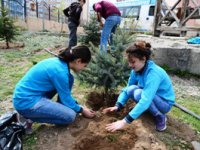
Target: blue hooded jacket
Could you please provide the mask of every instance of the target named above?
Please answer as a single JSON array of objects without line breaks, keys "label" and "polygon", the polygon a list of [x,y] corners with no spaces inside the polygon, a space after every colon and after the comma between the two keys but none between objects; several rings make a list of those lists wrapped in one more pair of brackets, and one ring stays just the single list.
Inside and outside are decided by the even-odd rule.
[{"label": "blue hooded jacket", "polygon": [[128,83],[126,88],[123,89],[119,96],[117,101],[116,106],[124,106],[128,99],[129,98],[127,94],[127,88],[128,87],[132,85],[136,85],[140,87],[142,89],[141,98],[139,101],[126,117],[125,119],[127,120],[127,118],[131,117],[132,119],[133,120],[138,118],[143,112],[147,110],[152,102],[152,101],[155,96],[156,95],[162,98],[163,100],[168,101],[169,104],[173,105],[175,100],[175,96],[171,80],[170,79],[165,70],[160,67],[150,60],[148,60],[146,64],[142,73],[137,73],[133,70],[132,70],[129,78]]},{"label": "blue hooded jacket", "polygon": [[46,59],[40,62],[31,68],[25,75],[17,84],[14,91],[13,99],[13,103],[16,110],[24,110],[33,107],[43,96],[44,98],[46,93],[51,91],[56,90],[60,98],[61,103],[77,112],[81,111],[81,107],[77,102],[71,95],[71,90],[73,85],[74,79],[74,78],[70,72],[67,63],[55,57],[56,58],[52,58]]}]

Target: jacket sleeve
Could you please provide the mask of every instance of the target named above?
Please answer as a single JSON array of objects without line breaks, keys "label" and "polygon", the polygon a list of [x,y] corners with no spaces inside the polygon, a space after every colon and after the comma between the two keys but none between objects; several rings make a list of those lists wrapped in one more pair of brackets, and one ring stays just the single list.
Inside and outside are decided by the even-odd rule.
[{"label": "jacket sleeve", "polygon": [[[138,118],[142,113],[148,109],[152,101],[155,96],[160,84],[162,80],[162,77],[157,74],[153,71],[150,71],[147,76],[146,83],[145,81],[145,86],[142,91],[141,96],[141,98],[134,108],[133,108],[125,118],[128,123],[129,123],[133,120]],[[129,119],[130,118],[132,119]]]},{"label": "jacket sleeve", "polygon": [[79,20],[81,15],[82,9],[83,8],[79,5],[76,10],[76,14],[77,20]]},{"label": "jacket sleeve", "polygon": [[53,76],[52,79],[53,84],[55,87],[57,91],[59,96],[62,103],[63,104],[68,107],[72,109],[76,112],[80,112],[81,111],[81,107],[77,102],[71,95],[71,91],[69,87],[69,81],[68,74],[65,73],[67,72],[59,72],[58,74]]},{"label": "jacket sleeve", "polygon": [[122,109],[122,108],[125,104],[129,98],[127,94],[127,88],[131,85],[132,85],[136,84],[135,73],[132,69],[128,82],[127,87],[123,88],[119,96],[115,106],[117,106],[119,111],[120,110]]},{"label": "jacket sleeve", "polygon": [[64,13],[66,17],[69,17],[69,7],[67,7],[67,8],[63,10],[63,14]]},{"label": "jacket sleeve", "polygon": [[136,75],[134,71],[132,70],[130,74],[130,76],[128,82],[127,87],[131,85],[135,85],[137,83],[136,79]]}]

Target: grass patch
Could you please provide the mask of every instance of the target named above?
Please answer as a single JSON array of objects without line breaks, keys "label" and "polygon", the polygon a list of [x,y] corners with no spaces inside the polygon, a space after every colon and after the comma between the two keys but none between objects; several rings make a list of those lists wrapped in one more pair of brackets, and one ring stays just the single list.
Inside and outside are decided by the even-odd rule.
[{"label": "grass patch", "polygon": [[[175,107],[173,107],[171,112],[169,114],[175,118],[179,119],[188,124],[191,125],[192,128],[200,132],[200,120],[199,120],[188,114],[187,114],[179,109]],[[185,97],[181,99],[177,99],[176,102],[181,105],[192,111],[198,115],[200,115],[200,97],[198,96],[188,96],[186,97]]]},{"label": "grass patch", "polygon": [[27,71],[29,69],[38,62],[46,58],[51,57],[51,55],[46,52],[41,52],[42,49],[46,47],[54,47],[58,45],[59,43],[61,46],[66,39],[65,37],[61,37],[46,35],[42,35],[30,34],[27,32],[26,34],[18,36],[16,40],[24,42],[25,46],[25,47],[19,50],[11,49],[13,50],[6,50],[0,51],[0,91],[0,101],[7,99],[5,98],[12,95],[14,88],[16,84],[23,76]]},{"label": "grass patch", "polygon": [[22,147],[26,150],[34,150],[34,146],[37,142],[37,138],[35,134],[31,135],[25,135],[23,141],[23,146],[25,147]]},{"label": "grass patch", "polygon": [[176,75],[179,77],[184,78],[200,78],[200,75],[195,74],[191,73],[187,72],[189,71],[185,71],[178,69],[174,69],[170,67],[167,65],[162,65],[161,67],[169,73]]},{"label": "grass patch", "polygon": [[180,149],[182,150],[188,150],[192,149],[192,147],[191,143],[189,143],[185,141],[184,140],[179,138],[175,138],[171,136],[171,133],[167,133],[166,131],[162,134],[164,134],[163,136],[159,136],[160,140],[164,142],[166,145],[168,150],[173,150],[177,148],[178,149],[182,148]]}]

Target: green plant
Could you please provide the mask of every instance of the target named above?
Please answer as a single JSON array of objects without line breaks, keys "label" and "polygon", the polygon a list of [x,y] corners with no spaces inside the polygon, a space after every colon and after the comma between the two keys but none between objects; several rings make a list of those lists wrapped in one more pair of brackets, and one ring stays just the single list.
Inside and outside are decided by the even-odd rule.
[{"label": "green plant", "polygon": [[161,67],[167,71],[169,73],[175,74],[176,75],[182,78],[191,78],[191,77],[195,78],[199,78],[200,76],[200,75],[191,73],[186,70],[185,71],[178,69],[174,69],[167,65],[162,65]]},{"label": "green plant", "polygon": [[79,76],[80,80],[89,84],[90,85],[97,87],[103,87],[105,92],[105,93],[109,94],[108,93],[115,90],[120,85],[125,85],[128,79],[130,71],[130,69],[128,66],[128,64],[123,55],[123,53],[126,48],[134,39],[128,32],[123,32],[125,31],[118,30],[114,36],[113,39],[113,46],[111,51],[110,53],[112,54],[106,53],[104,53],[100,52],[98,47],[95,47],[91,42],[90,45],[93,52],[93,56],[91,61],[89,65],[86,69],[86,70],[79,74]]},{"label": "green plant", "polygon": [[85,25],[83,26],[85,33],[85,35],[80,38],[80,42],[84,44],[89,44],[89,42],[91,42],[95,45],[98,45],[100,41],[100,28],[99,26],[95,15],[91,15],[90,21]]},{"label": "green plant", "polygon": [[[176,99],[176,102],[181,105],[185,107],[193,112],[197,114],[200,114],[200,109],[199,111],[200,103],[199,96],[192,96],[184,95],[178,99]],[[190,115],[185,113],[179,109],[175,107],[173,107],[171,113],[170,111],[170,115],[171,115],[175,118],[177,118],[188,124],[189,124],[195,129],[198,131],[200,131],[200,126],[199,122],[200,122],[199,120]]]},{"label": "green plant", "polygon": [[9,47],[9,42],[10,42],[15,39],[15,36],[19,34],[18,29],[18,27],[14,25],[14,20],[10,17],[8,15],[8,11],[6,9],[2,8],[1,9],[0,24],[0,38],[1,38],[6,41],[6,45],[8,49]]}]

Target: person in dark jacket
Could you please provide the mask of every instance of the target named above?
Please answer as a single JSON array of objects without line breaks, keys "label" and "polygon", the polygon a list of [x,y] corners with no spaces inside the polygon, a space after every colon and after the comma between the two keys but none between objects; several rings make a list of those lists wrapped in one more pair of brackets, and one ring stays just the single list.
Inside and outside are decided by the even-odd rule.
[{"label": "person in dark jacket", "polygon": [[68,23],[69,33],[70,31],[69,36],[69,42],[68,47],[70,48],[77,45],[77,27],[79,26],[80,22],[80,18],[82,10],[83,5],[85,4],[85,0],[78,0],[78,2],[73,2],[69,7],[64,10],[64,14],[68,17]]}]

